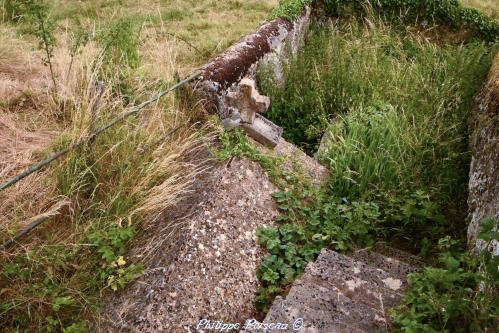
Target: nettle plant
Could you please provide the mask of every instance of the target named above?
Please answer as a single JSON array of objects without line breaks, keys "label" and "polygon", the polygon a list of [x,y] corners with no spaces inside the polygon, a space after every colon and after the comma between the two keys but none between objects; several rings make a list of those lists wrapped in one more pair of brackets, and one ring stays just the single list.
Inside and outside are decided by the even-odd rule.
[{"label": "nettle plant", "polygon": [[410,283],[404,300],[405,304],[391,312],[397,326],[405,332],[479,332],[496,331],[499,327],[499,300],[498,296],[499,278],[499,256],[494,256],[487,249],[492,241],[499,240],[499,221],[491,218],[485,218],[482,222],[478,238],[486,242],[484,249],[477,255],[460,250],[458,241],[445,237],[439,241],[439,246],[442,251],[438,267],[426,267],[423,272],[410,274],[408,278]]}]

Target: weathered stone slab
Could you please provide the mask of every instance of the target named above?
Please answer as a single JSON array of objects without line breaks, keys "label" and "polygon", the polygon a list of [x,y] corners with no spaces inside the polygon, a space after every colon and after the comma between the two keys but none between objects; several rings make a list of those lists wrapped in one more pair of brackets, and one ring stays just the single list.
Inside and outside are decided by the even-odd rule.
[{"label": "weathered stone slab", "polygon": [[308,278],[316,285],[320,285],[330,289],[336,288],[340,292],[358,304],[364,304],[373,308],[381,310],[385,306],[393,306],[399,300],[402,295],[401,290],[407,286],[407,282],[379,268],[374,267],[350,257],[331,251],[323,251],[317,261],[307,269]]},{"label": "weathered stone slab", "polygon": [[282,128],[274,124],[262,116],[257,113],[253,123],[245,123],[241,121],[240,124],[241,128],[243,128],[246,133],[257,141],[263,144],[272,148],[276,146],[280,139],[282,132]]},{"label": "weathered stone slab", "polygon": [[[377,258],[373,266],[349,256],[339,254],[329,250],[323,250],[315,263],[309,264],[303,276],[295,282],[286,298],[277,298],[266,317],[263,323],[285,323],[290,324],[289,330],[279,330],[279,332],[315,332],[319,333],[350,332],[388,332],[392,330],[387,312],[388,308],[397,305],[401,298],[403,290],[407,285],[404,273],[399,270],[395,270],[395,275],[376,266],[379,261],[387,257],[374,255],[364,256],[366,260]],[[294,330],[292,324],[302,320],[303,326],[298,330]],[[243,330],[244,333],[258,332],[254,330]],[[277,332],[277,330],[266,330],[262,332]],[[412,271],[405,266],[405,271]],[[388,264],[387,268],[394,268]]]},{"label": "weathered stone slab", "polygon": [[267,154],[273,153],[278,156],[288,157],[290,160],[286,161],[281,167],[291,172],[304,172],[304,182],[309,182],[313,185],[320,187],[325,186],[329,180],[330,174],[328,169],[320,164],[317,161],[306,154],[296,146],[280,137],[277,144],[272,151],[266,147],[257,145],[257,147],[262,153]]},{"label": "weathered stone slab", "polygon": [[371,249],[356,249],[352,254],[348,255],[358,261],[360,261],[381,269],[403,280],[407,274],[421,270],[424,265],[424,263],[412,255],[402,251],[387,247],[382,243],[378,243]]},{"label": "weathered stone slab", "polygon": [[297,54],[301,46],[303,45],[309,30],[309,24],[312,13],[312,8],[306,7],[298,18],[293,23],[293,28],[289,33],[285,40],[263,56],[263,57],[258,63],[258,68],[255,70],[268,77],[272,78],[273,83],[282,88],[283,88],[287,77],[291,71],[292,60]]}]

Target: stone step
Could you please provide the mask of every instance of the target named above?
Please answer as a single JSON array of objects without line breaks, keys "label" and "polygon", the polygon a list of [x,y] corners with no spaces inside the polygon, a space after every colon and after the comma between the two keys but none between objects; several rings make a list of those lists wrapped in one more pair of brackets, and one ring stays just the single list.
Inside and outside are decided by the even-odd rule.
[{"label": "stone step", "polygon": [[[398,258],[408,259],[412,262],[420,263],[415,257],[405,253],[390,250],[379,247],[384,253],[394,255],[390,257],[383,254],[375,253],[365,250],[358,250],[349,256],[340,254],[330,250],[323,250],[315,263],[309,264],[303,276],[295,282],[286,298],[277,298],[266,317],[263,323],[282,323],[290,325],[289,330],[243,330],[244,333],[263,332],[317,332],[321,333],[348,332],[364,333],[389,332],[392,328],[389,322],[388,309],[399,304],[404,289],[407,285],[404,275],[422,267],[412,265]],[[299,330],[294,330],[292,324],[301,318],[304,326]]]},{"label": "stone step", "polygon": [[424,263],[412,254],[385,246],[383,243],[377,243],[372,249],[364,249],[360,248],[356,249],[350,254],[347,255],[355,260],[363,262],[371,266],[379,268],[401,279],[405,279],[406,275],[410,273],[416,272],[422,269],[424,265]]},{"label": "stone step", "polygon": [[303,181],[311,184],[320,188],[328,185],[330,174],[328,169],[320,164],[317,160],[313,159],[293,144],[280,137],[279,137],[276,146],[272,149],[269,148],[254,141],[255,146],[262,154],[273,154],[277,156],[285,157],[289,158],[279,167],[289,172],[296,172],[303,175]]},{"label": "stone step", "polygon": [[[356,331],[369,332],[373,331],[372,321],[376,323],[375,328],[384,328],[386,320],[384,319],[385,315],[380,307],[375,308],[370,305],[358,302],[347,296],[338,288],[332,287],[328,288],[317,284],[316,281],[306,279],[300,281],[296,286],[294,286],[285,300],[285,305],[286,317],[289,322],[292,322],[298,318],[293,318],[288,314],[294,314],[300,318],[304,318],[304,324],[322,329],[328,326],[344,329],[348,326],[356,328]],[[269,320],[277,321],[281,315],[276,311],[269,316]]]},{"label": "stone step", "polygon": [[405,280],[399,278],[379,268],[374,267],[345,255],[340,254],[333,251],[324,250],[315,263],[307,267],[307,277],[317,285],[323,286],[327,288],[335,288],[355,302],[361,304],[365,304],[374,308],[380,308],[383,304],[390,306],[398,301],[401,296],[401,290],[406,284]]}]

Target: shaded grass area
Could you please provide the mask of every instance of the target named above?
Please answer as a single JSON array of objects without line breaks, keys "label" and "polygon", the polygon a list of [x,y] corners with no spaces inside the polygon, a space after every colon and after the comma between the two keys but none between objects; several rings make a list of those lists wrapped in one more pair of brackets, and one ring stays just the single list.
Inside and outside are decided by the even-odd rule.
[{"label": "shaded grass area", "polygon": [[278,5],[272,11],[270,18],[285,18],[291,21],[298,16],[306,6],[312,6],[329,16],[347,18],[362,19],[382,18],[389,21],[400,30],[404,30],[407,25],[422,25],[433,29],[440,25],[454,31],[465,29],[470,36],[492,42],[497,42],[499,35],[499,25],[497,19],[497,4],[492,4],[490,0],[471,0],[465,1],[465,7],[460,0],[381,0],[374,1],[363,0],[280,0]]},{"label": "shaded grass area", "polygon": [[259,230],[259,243],[271,252],[259,268],[258,276],[266,288],[262,290],[257,304],[263,309],[267,307],[273,295],[280,292],[302,272],[307,262],[314,259],[323,247],[345,252],[354,244],[367,247],[377,240],[389,240],[392,245],[430,258],[440,251],[437,245],[440,238],[458,239],[454,246],[464,249],[467,211],[467,187],[469,162],[467,120],[474,97],[482,83],[498,46],[476,41],[458,45],[434,43],[412,33],[400,34],[387,23],[371,21],[364,25],[348,20],[339,20],[329,23],[315,22],[305,46],[291,65],[291,70],[285,82],[272,82],[266,68],[259,68],[259,85],[262,93],[271,97],[272,104],[268,114],[270,119],[284,128],[284,136],[321,160],[331,171],[330,186],[325,192],[293,185],[275,195],[281,211],[281,226]]}]

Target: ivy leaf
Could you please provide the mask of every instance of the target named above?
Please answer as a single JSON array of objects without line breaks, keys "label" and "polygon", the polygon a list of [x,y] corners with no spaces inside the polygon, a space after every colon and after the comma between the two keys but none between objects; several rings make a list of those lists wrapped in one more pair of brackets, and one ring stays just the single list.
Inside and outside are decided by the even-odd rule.
[{"label": "ivy leaf", "polygon": [[270,253],[275,254],[279,253],[281,242],[279,239],[272,239],[267,242],[267,249]]},{"label": "ivy leaf", "polygon": [[263,274],[262,279],[263,280],[268,282],[271,284],[276,284],[279,278],[279,274],[270,269],[269,269]]}]

